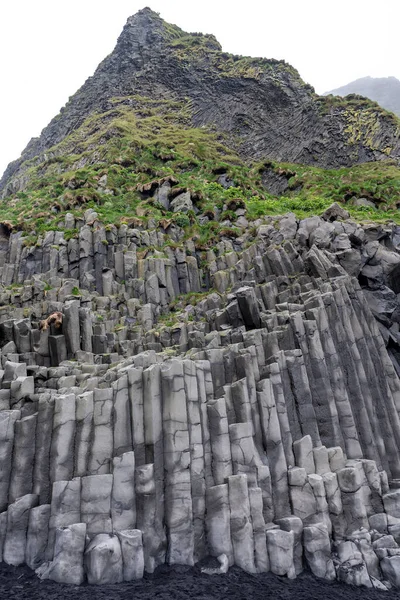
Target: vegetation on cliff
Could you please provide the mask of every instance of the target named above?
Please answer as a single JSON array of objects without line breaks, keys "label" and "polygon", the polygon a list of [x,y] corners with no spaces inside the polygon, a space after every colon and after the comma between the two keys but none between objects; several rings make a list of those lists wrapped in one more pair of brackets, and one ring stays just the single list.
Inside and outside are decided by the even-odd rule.
[{"label": "vegetation on cliff", "polygon": [[[247,163],[225,145],[224,136],[208,128],[194,128],[190,126],[191,104],[133,96],[129,98],[113,98],[109,110],[91,116],[75,131],[46,153],[46,159],[38,165],[33,159],[27,172],[28,182],[25,189],[5,199],[0,206],[0,218],[14,228],[26,231],[33,238],[44,231],[63,227],[64,216],[67,211],[78,217],[87,208],[95,209],[104,224],[117,224],[135,219],[143,224],[150,218],[157,222],[171,220],[184,227],[203,244],[218,237],[229,221],[235,236],[236,208],[244,207],[249,221],[268,214],[280,214],[291,211],[300,217],[321,213],[334,201],[344,203],[353,217],[359,219],[390,220],[400,223],[400,170],[395,161],[388,160],[339,169],[330,169],[275,162]],[[152,182],[172,177],[177,190],[190,191],[195,200],[195,210],[184,214],[169,212],[151,196]],[[356,206],[355,201],[361,198],[375,205]],[[277,188],[270,184],[272,179],[280,182]],[[221,184],[221,174],[225,174],[226,185]]]},{"label": "vegetation on cliff", "polygon": [[[180,167],[178,163],[203,161],[202,172],[207,173],[211,162],[243,167],[241,179],[248,179],[255,194],[263,192],[257,186],[257,178],[247,173],[254,163],[262,161],[305,164],[322,168],[338,168],[390,158],[398,160],[400,153],[400,121],[373,102],[354,95],[345,99],[317,96],[312,87],[301,80],[298,72],[284,61],[231,55],[223,51],[213,35],[189,34],[163,20],[147,8],[128,20],[114,50],[43,131],[40,138],[32,140],[18,160],[10,164],[0,182],[0,197],[12,199],[19,191],[30,195],[38,189],[38,180],[42,179],[43,198],[33,197],[44,201],[43,210],[48,210],[46,189],[52,199],[59,200],[66,172],[86,167],[121,165],[126,154],[132,171],[143,173],[148,168],[161,173],[189,170],[188,165]],[[84,198],[98,203],[98,195],[92,191]],[[118,214],[118,199],[121,194],[115,193],[114,208]],[[58,194],[48,187],[58,186]]]},{"label": "vegetation on cliff", "polygon": [[358,94],[377,102],[384,108],[400,116],[400,81],[394,77],[384,77],[380,78],[370,77],[365,77],[351,82],[341,87],[331,91],[329,94],[337,96],[347,96],[349,99],[349,95]]},{"label": "vegetation on cliff", "polygon": [[[192,238],[198,248],[211,247],[223,234],[232,238],[240,236],[237,219],[245,216],[249,227],[258,217],[291,211],[301,218],[322,212],[333,202],[341,202],[355,219],[400,222],[400,169],[393,155],[400,131],[399,120],[370,100],[354,95],[345,99],[330,96],[320,98],[303,82],[295,69],[283,61],[235,56],[224,53],[214,36],[186,33],[176,26],[165,23],[156,13],[146,10],[129,20],[114,52],[44,131],[37,151],[34,140],[20,160],[3,178],[3,199],[0,204],[0,219],[9,229],[25,231],[27,244],[33,244],[44,231],[65,228],[65,214],[69,212],[78,218],[85,209],[94,209],[105,225],[124,223],[155,227],[174,223],[185,230],[185,238]],[[290,135],[284,135],[286,142],[255,124],[271,112],[272,127],[282,130],[288,125],[279,120],[285,116],[294,128],[297,118],[288,99],[293,93],[298,98],[302,123],[307,113],[329,121],[331,129],[339,127],[342,141],[335,138],[339,134],[335,129],[328,140],[329,152],[338,162],[352,160],[355,166],[327,169],[318,166],[318,148],[301,141],[298,164],[281,160],[291,153],[277,147],[290,141]],[[167,180],[173,182],[174,194],[189,191],[194,204],[193,209],[175,212],[159,203],[154,194],[157,184]],[[176,74],[174,95],[153,81],[158,67],[153,59],[162,47],[164,53],[162,61],[167,74]],[[144,52],[144,64],[135,76],[137,93],[127,93],[131,66],[137,59],[137,46]],[[230,123],[225,115],[230,111],[231,93],[240,100],[243,94],[243,113]],[[101,85],[100,99],[92,90],[111,79],[115,84],[114,96]],[[116,65],[130,65],[122,81],[114,79]],[[271,136],[273,158],[258,150]],[[209,89],[216,87],[208,99],[199,86],[206,75]],[[225,125],[221,125],[216,109],[223,104]],[[140,28],[150,37],[143,44],[138,33]],[[204,114],[210,111],[209,100],[214,112],[208,121]],[[352,150],[342,157],[343,149],[351,146]],[[247,97],[255,105],[246,109]],[[74,237],[78,231],[66,232],[67,237]],[[359,152],[367,162],[360,165]],[[220,95],[220,102],[215,102],[215,91]],[[257,89],[268,95],[259,98]],[[147,94],[140,93],[141,86],[147,88]],[[50,146],[48,139],[60,140]],[[151,60],[150,70],[145,60]]]}]

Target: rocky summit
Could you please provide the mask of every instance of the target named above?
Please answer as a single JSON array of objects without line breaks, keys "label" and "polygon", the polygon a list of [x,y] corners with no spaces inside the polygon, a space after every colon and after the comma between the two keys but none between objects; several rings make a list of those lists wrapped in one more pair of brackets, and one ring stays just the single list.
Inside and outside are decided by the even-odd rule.
[{"label": "rocky summit", "polygon": [[251,574],[271,572],[292,579],[308,568],[316,577],[383,590],[400,587],[400,147],[398,118],[363,98],[319,98],[292,67],[281,61],[234,56],[224,53],[213,36],[185,33],[146,8],[128,20],[113,53],[5,173],[1,181],[0,226],[0,556],[7,565],[28,565],[43,579],[72,584],[111,584],[139,579],[162,565],[203,565],[204,577],[217,577],[234,565]]}]

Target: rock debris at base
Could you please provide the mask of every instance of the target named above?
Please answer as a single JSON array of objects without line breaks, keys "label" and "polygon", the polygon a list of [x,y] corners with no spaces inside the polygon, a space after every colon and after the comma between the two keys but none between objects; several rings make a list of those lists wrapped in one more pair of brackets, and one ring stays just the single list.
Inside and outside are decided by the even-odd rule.
[{"label": "rock debris at base", "polygon": [[[164,235],[160,229],[105,228],[91,209],[71,225],[80,231],[76,239],[65,240],[62,232],[48,232],[35,247],[25,247],[23,235],[2,233],[0,252],[0,336],[2,369],[0,398],[0,550],[3,561],[12,566],[27,564],[40,578],[60,583],[109,585],[138,580],[165,564],[191,566],[210,556],[250,574],[270,573],[294,579],[306,568],[321,579],[382,590],[400,586],[400,392],[398,350],[400,313],[397,299],[399,263],[398,227],[360,227],[335,205],[322,217],[313,217],[299,222],[292,214],[256,221],[257,241],[222,239],[206,265],[200,265],[190,241],[161,254],[153,249]],[[195,305],[185,304],[173,326],[162,322],[170,303],[187,293],[209,290]]]}]

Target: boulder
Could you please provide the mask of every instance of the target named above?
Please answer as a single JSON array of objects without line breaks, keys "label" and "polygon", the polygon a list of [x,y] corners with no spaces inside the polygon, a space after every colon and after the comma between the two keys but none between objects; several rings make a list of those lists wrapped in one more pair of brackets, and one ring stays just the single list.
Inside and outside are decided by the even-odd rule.
[{"label": "boulder", "polygon": [[296,578],[296,571],[294,563],[294,531],[285,531],[278,529],[273,529],[266,532],[268,552],[270,559],[270,566],[272,573],[283,576],[284,574],[290,579]]},{"label": "boulder", "polygon": [[341,206],[335,202],[327,208],[321,216],[324,220],[332,222],[338,219],[347,220],[350,216],[349,212],[347,211]]},{"label": "boulder", "polygon": [[56,535],[54,555],[54,560],[49,563],[44,563],[35,571],[41,579],[50,579],[59,583],[78,585],[84,582],[84,572],[83,555],[85,544],[86,524],[82,523],[76,523],[67,527],[57,528]]},{"label": "boulder", "polygon": [[321,523],[304,527],[303,536],[305,557],[312,572],[316,576],[331,581],[336,578],[335,570],[331,555],[331,545],[328,530],[325,524]]},{"label": "boulder", "polygon": [[143,577],[144,569],[144,561],[142,535],[142,531],[135,529],[126,529],[128,530],[118,531],[117,534],[120,541],[123,564],[123,581],[130,581],[140,579]]},{"label": "boulder", "polygon": [[380,561],[380,565],[384,578],[390,582],[395,588],[400,588],[400,556],[387,556]]},{"label": "boulder", "polygon": [[337,550],[338,556],[340,563],[337,573],[337,576],[339,580],[351,585],[370,587],[373,587],[362,553],[359,550],[354,542],[350,541],[344,541],[339,544]]},{"label": "boulder", "polygon": [[[110,534],[99,534],[94,537],[85,550],[85,567],[88,580],[88,583],[97,585],[121,583],[124,579],[124,572],[121,545],[118,536]],[[130,567],[132,566],[128,564],[127,571],[127,575],[132,573]]]},{"label": "boulder", "polygon": [[170,210],[175,213],[181,212],[185,213],[189,211],[194,209],[193,203],[191,199],[190,192],[184,192],[175,197],[170,203]]}]

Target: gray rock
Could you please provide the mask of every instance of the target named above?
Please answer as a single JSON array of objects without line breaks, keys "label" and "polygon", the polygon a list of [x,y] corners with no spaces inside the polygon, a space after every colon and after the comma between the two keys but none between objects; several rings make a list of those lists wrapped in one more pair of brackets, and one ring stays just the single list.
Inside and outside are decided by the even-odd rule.
[{"label": "gray rock", "polygon": [[350,215],[342,206],[335,202],[329,207],[325,211],[321,216],[324,219],[328,221],[335,221],[338,219],[342,219],[344,220],[349,219]]},{"label": "gray rock", "polygon": [[298,223],[294,213],[288,213],[282,217],[279,221],[279,231],[283,236],[284,240],[289,240],[295,238],[298,227]]},{"label": "gray rock", "polygon": [[318,248],[329,248],[331,242],[334,236],[335,232],[335,228],[333,224],[326,222],[322,222],[318,227],[312,230],[309,236],[309,245],[311,246],[315,244]]},{"label": "gray rock", "polygon": [[132,438],[130,412],[130,408],[128,388],[128,379],[127,375],[123,375],[116,380],[112,385],[113,391],[113,428],[114,450],[114,454],[118,456],[124,453],[132,450]]},{"label": "gray rock", "polygon": [[25,562],[30,568],[34,570],[40,566],[45,560],[46,549],[48,541],[49,521],[51,508],[49,504],[42,504],[42,505],[35,507],[30,510],[27,537],[25,557]]},{"label": "gray rock", "polygon": [[169,208],[169,194],[171,189],[171,185],[168,180],[166,181],[157,189],[154,197],[158,203],[159,202],[167,211]]},{"label": "gray rock", "polygon": [[278,519],[276,522],[282,530],[286,531],[293,532],[294,536],[293,557],[294,564],[295,570],[296,575],[300,574],[303,570],[303,547],[302,543],[303,533],[303,523],[301,519],[295,516],[290,516],[284,518]]},{"label": "gray rock", "polygon": [[291,513],[289,500],[289,496],[287,472],[287,464],[281,432],[285,429],[280,426],[278,411],[274,396],[271,380],[265,379],[260,382],[259,387],[260,391],[257,394],[258,403],[261,415],[261,424],[263,435],[263,440],[268,458],[270,467],[272,495],[275,515],[277,518],[286,516]]},{"label": "gray rock", "polygon": [[85,551],[85,567],[88,583],[97,585],[121,583],[124,579],[123,562],[120,541],[116,535],[104,534],[97,534],[87,547]]},{"label": "gray rock", "polygon": [[19,403],[20,401],[28,398],[34,394],[34,381],[33,377],[27,376],[29,377],[18,377],[11,382],[11,404],[12,406]]},{"label": "gray rock", "polygon": [[355,543],[350,541],[340,542],[338,549],[338,555],[340,562],[337,574],[339,580],[352,585],[369,587],[373,587],[367,568],[362,555]]},{"label": "gray rock", "polygon": [[395,588],[400,588],[400,556],[389,556],[382,559],[380,563],[381,568],[384,576]]},{"label": "gray rock", "polygon": [[252,487],[248,489],[250,505],[251,518],[253,530],[254,550],[254,560],[257,573],[268,572],[270,569],[270,565],[266,542],[265,527],[265,522],[263,514],[263,496],[261,488],[256,487]]},{"label": "gray rock", "polygon": [[229,476],[233,474],[231,460],[231,452],[226,404],[223,397],[207,404],[207,410],[208,416],[212,455],[213,459],[212,464],[212,472],[214,481],[218,485],[222,484]]},{"label": "gray rock", "polygon": [[230,509],[228,487],[227,483],[215,486],[209,487],[206,493],[206,521],[207,541],[211,556],[217,557],[221,555],[227,556],[229,566],[234,565],[234,556],[231,538],[230,523]]},{"label": "gray rock", "polygon": [[229,476],[228,481],[229,499],[231,515],[230,519],[231,535],[235,564],[241,567],[244,571],[252,573],[256,572],[254,561],[254,545],[249,498],[247,486],[247,478],[245,474]]},{"label": "gray rock", "polygon": [[337,472],[341,469],[345,467],[345,461],[343,453],[343,449],[340,447],[334,447],[332,448],[328,448],[328,453],[330,469],[333,472]]},{"label": "gray rock", "polygon": [[217,559],[220,564],[220,566],[216,568],[204,567],[202,567],[201,572],[206,574],[209,575],[215,575],[227,573],[229,569],[229,564],[228,557],[224,554],[221,555],[217,557]]},{"label": "gray rock", "polygon": [[7,527],[3,551],[3,559],[7,564],[17,566],[24,563],[26,550],[27,537],[30,509],[36,505],[38,500],[37,495],[29,494],[17,499],[14,503],[9,505],[7,512]]},{"label": "gray rock", "polygon": [[134,479],[135,475],[135,456],[133,450],[113,459],[113,481],[111,501],[111,513],[113,528],[114,531],[118,531],[129,530],[136,531],[134,528],[136,524],[136,510],[135,487]]},{"label": "gray rock", "polygon": [[144,562],[142,538],[142,531],[135,529],[128,529],[126,530],[118,531],[117,534],[120,541],[123,563],[123,581],[130,581],[140,579],[143,577],[144,569]]},{"label": "gray rock", "polygon": [[[76,478],[70,481],[58,481],[53,484],[51,500],[51,509],[49,527],[48,542],[46,552],[46,560],[53,560],[54,548],[56,536],[56,529],[66,527],[80,522],[81,486],[81,482],[80,478]],[[86,524],[84,530],[84,535],[86,535]]]},{"label": "gray rock", "polygon": [[67,527],[58,528],[56,532],[55,548],[54,553],[54,560],[49,563],[44,563],[35,571],[41,579],[50,579],[59,583],[78,585],[82,584],[84,580],[84,573],[83,554],[85,546],[85,541],[86,525],[82,523],[76,523]]},{"label": "gray rock", "polygon": [[113,432],[112,427],[113,393],[112,389],[101,389],[95,388],[94,393],[93,426],[93,437],[91,451],[89,458],[88,467],[89,473],[94,474],[105,474],[110,473],[110,465],[113,448]]},{"label": "gray rock", "polygon": [[300,221],[298,230],[296,238],[298,242],[301,246],[307,246],[309,238],[311,232],[315,230],[320,226],[325,224],[325,221],[322,221],[320,217],[313,216]]},{"label": "gray rock", "polygon": [[15,424],[20,417],[20,410],[14,410],[10,411],[6,410],[0,412],[0,510],[6,510],[8,503],[9,484],[12,464],[12,456],[15,431]]},{"label": "gray rock", "polygon": [[73,457],[73,447],[76,424],[75,417],[75,396],[71,394],[56,397],[54,408],[53,433],[50,454],[50,478],[52,482],[64,480],[72,479],[74,470]]},{"label": "gray rock", "polygon": [[383,496],[383,501],[386,513],[393,517],[400,518],[400,488],[389,492]]},{"label": "gray rock", "polygon": [[3,559],[3,553],[4,545],[7,529],[7,519],[8,515],[6,510],[5,512],[0,513],[0,557],[2,561]]},{"label": "gray rock", "polygon": [[66,343],[65,336],[61,335],[49,335],[48,341],[49,343],[49,349],[51,364],[53,366],[57,366],[62,362],[67,359],[67,348]]},{"label": "gray rock", "polygon": [[313,449],[313,455],[315,468],[315,472],[319,475],[322,475],[331,471],[329,460],[329,456],[327,448],[325,446],[321,446]]},{"label": "gray rock", "polygon": [[333,581],[336,577],[335,570],[331,556],[331,545],[328,530],[325,524],[321,523],[304,527],[303,535],[304,543],[304,551],[307,562],[313,574],[318,577]]},{"label": "gray rock", "polygon": [[307,476],[306,470],[299,467],[294,467],[288,471],[288,477],[291,502],[293,509],[293,514],[297,517],[301,518],[304,522],[309,523],[317,512],[317,507],[316,498]]},{"label": "gray rock", "polygon": [[366,199],[367,198],[356,198],[352,200],[352,204],[355,206],[360,207],[370,207],[376,209],[376,205],[371,201]]},{"label": "gray rock", "polygon": [[112,533],[111,510],[111,494],[113,482],[113,476],[110,474],[102,474],[84,477],[81,480],[82,485],[81,492],[81,521],[87,524],[87,534],[91,537],[100,533]]},{"label": "gray rock", "polygon": [[310,434],[293,443],[293,448],[296,460],[297,466],[304,468],[307,474],[315,473],[315,466],[314,461],[312,440]]},{"label": "gray rock", "polygon": [[161,370],[161,375],[163,402],[164,461],[165,475],[165,518],[167,527],[168,547],[167,559],[170,564],[193,564],[194,538],[192,505],[190,472],[188,468],[190,463],[190,454],[189,431],[187,419],[186,400],[183,373],[183,361],[172,360],[165,363]]},{"label": "gray rock", "polygon": [[252,329],[260,327],[260,316],[258,304],[253,288],[249,287],[242,287],[237,290],[236,294],[238,301],[240,310],[245,324],[248,329]]},{"label": "gray rock", "polygon": [[160,491],[156,489],[154,464],[147,464],[136,468],[136,475],[135,479],[136,483],[137,505],[137,527],[143,532],[143,546],[145,566],[146,572],[152,573],[158,565],[165,563],[166,551],[166,537],[163,525],[163,518],[164,508],[163,503],[160,511],[160,503],[157,498],[160,498]]},{"label": "gray rock", "polygon": [[283,576],[285,574],[290,580],[296,577],[293,555],[294,541],[294,535],[293,530],[289,532],[277,529],[273,529],[266,532],[267,544],[270,561],[270,565],[272,573]]},{"label": "gray rock", "polygon": [[89,391],[82,394],[76,398],[76,422],[75,445],[75,463],[74,472],[75,476],[83,476],[87,474],[88,468],[88,462],[91,443],[93,434],[93,413],[94,407],[93,396],[93,392]]},{"label": "gray rock", "polygon": [[79,313],[79,308],[80,304],[79,300],[72,300],[65,302],[64,307],[63,332],[66,343],[68,356],[75,357],[76,352],[80,350],[80,336]]},{"label": "gray rock", "polygon": [[191,199],[190,192],[184,192],[175,197],[170,203],[170,208],[174,213],[181,212],[185,213],[194,209],[194,207]]},{"label": "gray rock", "polygon": [[132,438],[133,446],[135,449],[135,462],[140,465],[145,463],[144,434],[144,419],[143,396],[143,369],[138,369],[130,367],[127,372],[128,376],[128,390],[131,410],[132,430]]}]

